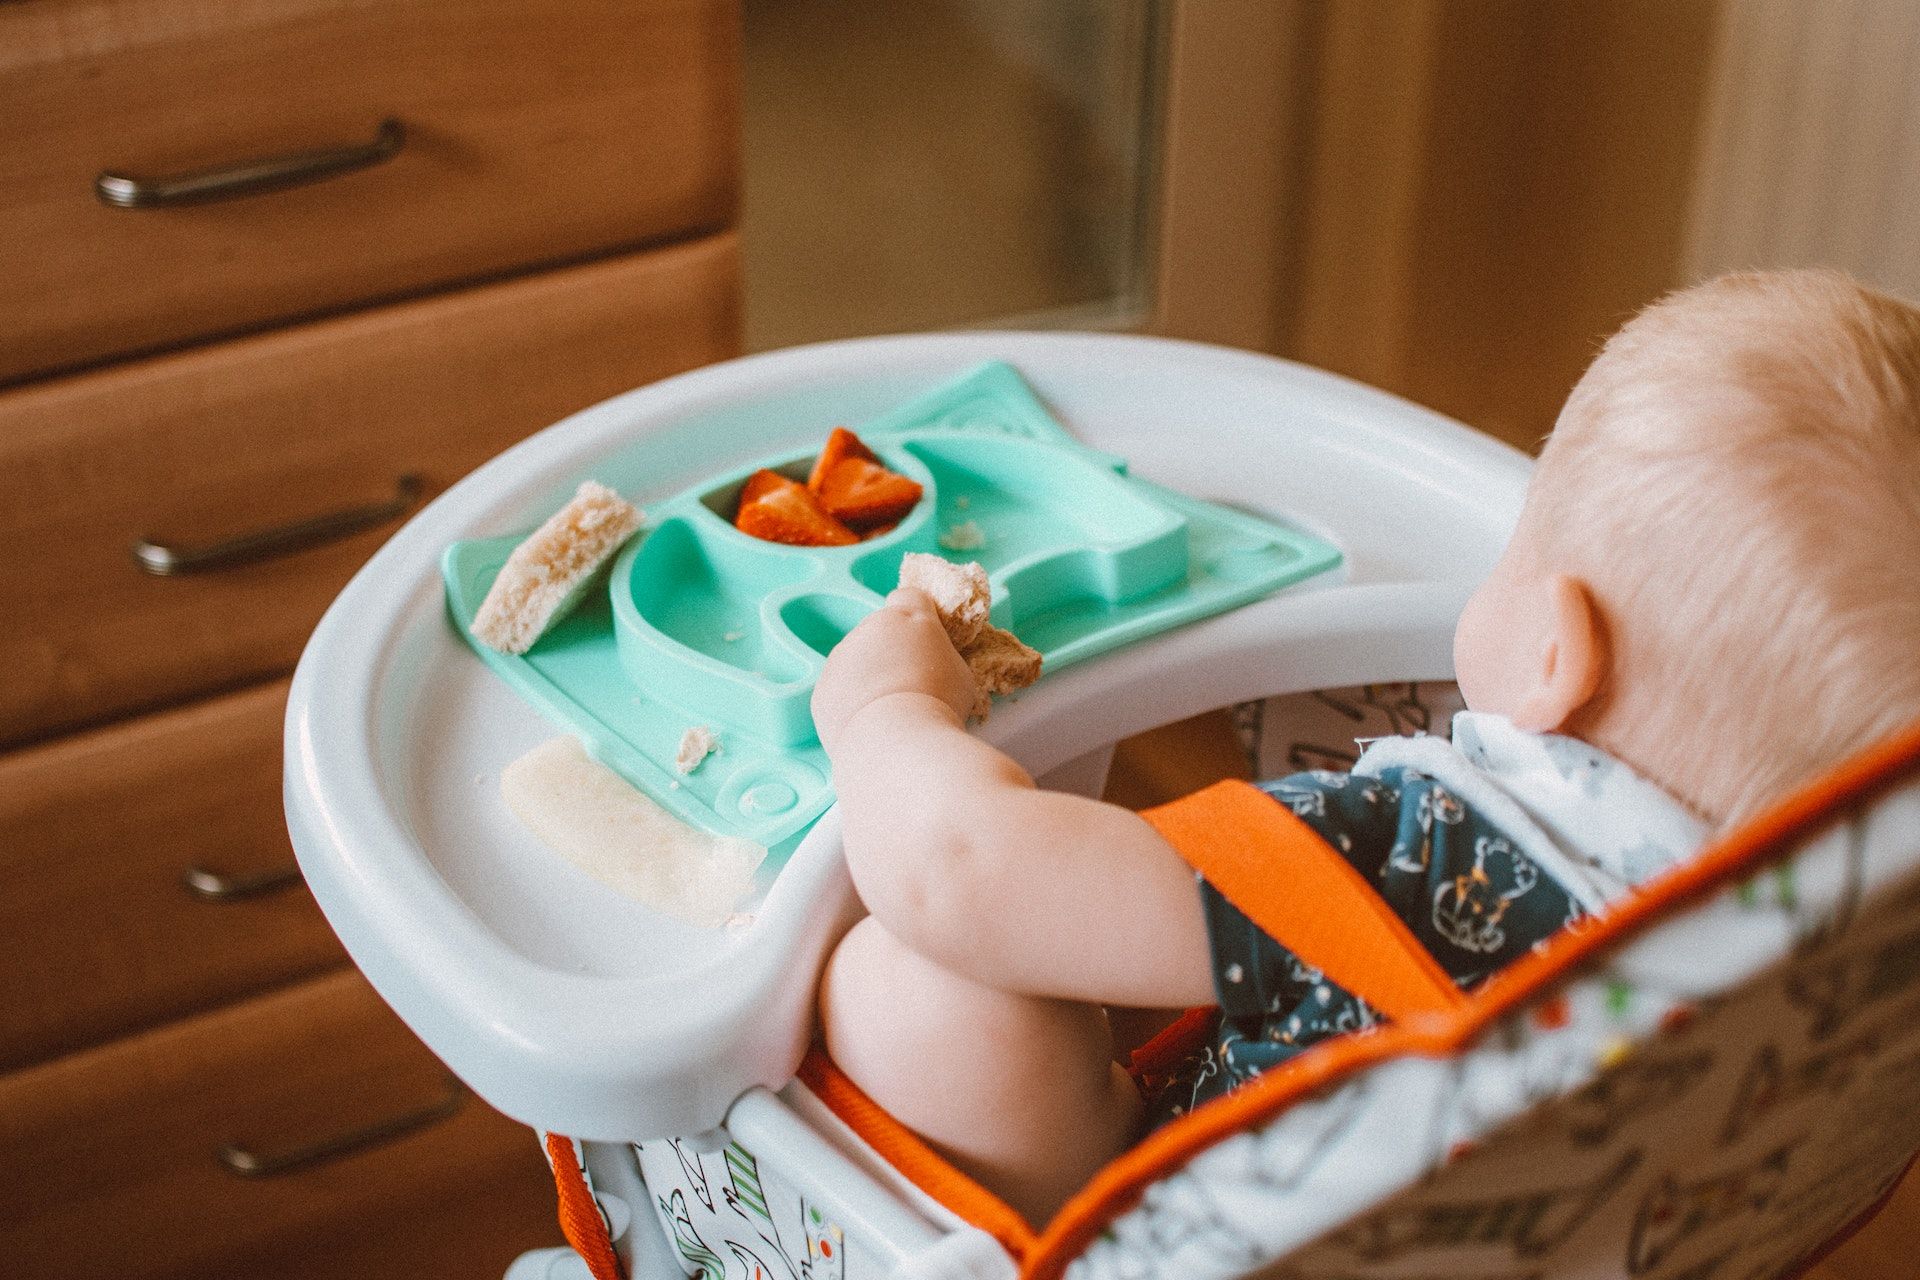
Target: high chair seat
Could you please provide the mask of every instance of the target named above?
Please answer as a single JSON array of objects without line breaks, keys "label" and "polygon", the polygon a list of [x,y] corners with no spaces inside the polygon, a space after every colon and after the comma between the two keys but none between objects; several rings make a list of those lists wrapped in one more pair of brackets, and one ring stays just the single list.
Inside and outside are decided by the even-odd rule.
[{"label": "high chair seat", "polygon": [[1500,1265],[1538,1276],[1774,1277],[1794,1274],[1894,1186],[1920,1146],[1920,1118],[1907,1103],[1920,1057],[1920,724],[1804,788],[1619,904],[1598,924],[1567,934],[1491,979],[1459,1009],[1326,1044],[1161,1132],[1102,1172],[1025,1254],[1025,1275],[1239,1277],[1282,1258],[1301,1275],[1392,1276],[1416,1261],[1449,1275]]},{"label": "high chair seat", "polygon": [[[1176,1120],[1109,1165],[1044,1230],[1034,1231],[867,1103],[826,1061],[810,1061],[802,1078],[874,1150],[906,1150],[897,1168],[1003,1247],[1023,1278],[1247,1277],[1660,1277],[1745,1280],[1794,1276],[1872,1215],[1920,1150],[1920,1116],[1909,1103],[1920,1062],[1920,724],[1810,784],[1617,905],[1605,917],[1504,970],[1453,1008],[1418,1012],[1394,1026],[1324,1042],[1234,1093]],[[1145,1073],[1200,1028],[1191,1017],[1135,1056]]]},{"label": "high chair seat", "polygon": [[[528,528],[590,475],[644,502],[726,467],[880,412],[986,358],[1011,360],[1080,437],[1172,488],[1298,521],[1341,547],[1341,572],[1057,674],[995,712],[986,735],[1050,783],[1098,794],[1110,743],[1152,726],[1232,703],[1250,742],[1282,734],[1275,763],[1357,736],[1425,727],[1422,692],[1376,682],[1449,679],[1451,625],[1516,518],[1528,468],[1518,453],[1379,392],[1266,357],[1135,337],[981,334],[845,342],[733,362],[610,400],[530,439],[443,494],[371,560],[318,627],[291,689],[285,746],[288,824],[309,886],[355,960],[404,1019],[487,1101],[545,1134],[573,1233],[597,1274],[879,1276],[1404,1280],[1408,1276],[1756,1280],[1788,1273],[1892,1186],[1920,1137],[1920,729],[1851,763],[1616,906],[1601,925],[1565,934],[1449,1007],[1428,1009],[1418,973],[1399,974],[1379,998],[1409,1002],[1394,1026],[1320,1043],[1252,1084],[1170,1123],[1101,1172],[1051,1224],[1025,1224],[878,1112],[808,1050],[812,984],[827,950],[857,912],[831,811],[759,887],[745,927],[714,933],[674,924],[574,873],[520,831],[496,800],[499,769],[552,732],[471,656],[444,621],[437,560],[452,541]],[[1325,727],[1290,741],[1281,725],[1311,712]],[[1373,682],[1350,698],[1270,697]]]}]

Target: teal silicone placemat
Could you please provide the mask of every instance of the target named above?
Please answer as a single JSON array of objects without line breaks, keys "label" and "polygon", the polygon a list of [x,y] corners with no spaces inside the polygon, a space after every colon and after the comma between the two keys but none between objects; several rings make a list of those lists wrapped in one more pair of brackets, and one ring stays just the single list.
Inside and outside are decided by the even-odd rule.
[{"label": "teal silicone placemat", "polygon": [[[467,627],[519,536],[456,543],[443,560],[450,618],[483,660],[550,719],[581,736],[595,756],[687,822],[778,850],[791,844],[832,801],[828,763],[813,733],[806,705],[825,653],[896,584],[901,556],[915,550],[983,563],[994,588],[994,618],[1042,653],[1046,674],[1160,631],[1249,602],[1339,564],[1337,548],[1300,530],[1198,500],[1126,475],[1124,461],[1076,443],[1009,365],[994,362],[856,429],[888,466],[922,483],[923,499],[892,533],[851,547],[793,547],[760,541],[733,528],[730,519],[744,478],[766,466],[803,479],[813,453],[792,451],[729,471],[650,507],[646,526],[615,560],[608,581],[521,657],[497,653],[473,640]],[[687,776],[671,765],[686,729],[711,728],[721,748]]]}]

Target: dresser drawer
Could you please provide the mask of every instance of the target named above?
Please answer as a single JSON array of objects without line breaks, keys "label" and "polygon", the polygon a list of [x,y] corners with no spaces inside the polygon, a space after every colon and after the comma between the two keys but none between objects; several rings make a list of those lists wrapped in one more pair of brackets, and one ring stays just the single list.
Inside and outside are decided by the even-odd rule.
[{"label": "dresser drawer", "polygon": [[297,876],[280,806],[280,742],[286,685],[279,683],[0,757],[0,943],[0,974],[6,974],[6,999],[0,1002],[0,1072],[68,1052],[346,963],[346,958]]},{"label": "dresser drawer", "polygon": [[[126,0],[37,0],[0,6],[0,119],[13,122],[0,155],[0,381],[540,264],[558,262],[728,224],[734,210],[738,161],[739,39],[736,0]],[[306,185],[183,205],[120,209],[98,199],[95,180],[106,171],[150,180],[224,169],[291,154],[371,147],[389,118],[404,131],[398,150],[376,164]]]},{"label": "dresser drawer", "polygon": [[287,1156],[399,1118],[432,1116],[453,1096],[442,1068],[351,970],[0,1079],[0,1183],[7,1187],[0,1245],[8,1273],[50,1278],[115,1276],[436,1277],[498,1276],[518,1251],[558,1242],[551,1181],[532,1132],[502,1117],[468,1094],[449,1115],[375,1145],[271,1176],[242,1178],[223,1167],[218,1153],[228,1145],[265,1159]]},{"label": "dresser drawer", "polygon": [[193,549],[390,496],[400,475],[420,475],[428,489],[451,482],[523,435],[618,391],[736,353],[739,310],[736,239],[723,236],[429,299],[0,394],[0,541],[10,557],[7,603],[15,624],[0,631],[0,745],[285,673],[323,609],[393,524],[318,549],[183,576],[155,577],[139,570],[129,548],[145,537]]}]

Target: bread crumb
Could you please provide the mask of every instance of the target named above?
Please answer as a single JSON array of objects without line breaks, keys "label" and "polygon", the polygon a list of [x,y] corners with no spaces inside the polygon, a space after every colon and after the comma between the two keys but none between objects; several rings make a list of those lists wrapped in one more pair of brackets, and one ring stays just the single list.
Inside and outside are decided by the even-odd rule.
[{"label": "bread crumb", "polygon": [[718,750],[719,744],[717,736],[706,726],[694,726],[685,731],[675,754],[674,767],[679,774],[686,775],[699,768],[708,756]]},{"label": "bread crumb", "polygon": [[970,506],[970,498],[965,495],[960,495],[954,499],[954,505],[957,510],[968,510]]},{"label": "bread crumb", "polygon": [[471,633],[490,649],[515,655],[524,653],[582,597],[597,572],[642,525],[642,512],[605,486],[589,479],[580,485],[573,498],[516,547],[499,572],[471,623]]},{"label": "bread crumb", "polygon": [[976,522],[969,520],[950,527],[938,536],[938,544],[949,551],[968,551],[980,549],[986,545],[987,540],[984,533]]},{"label": "bread crumb", "polygon": [[735,630],[724,633],[722,638],[725,643],[736,643],[743,639],[745,635],[744,630]]}]

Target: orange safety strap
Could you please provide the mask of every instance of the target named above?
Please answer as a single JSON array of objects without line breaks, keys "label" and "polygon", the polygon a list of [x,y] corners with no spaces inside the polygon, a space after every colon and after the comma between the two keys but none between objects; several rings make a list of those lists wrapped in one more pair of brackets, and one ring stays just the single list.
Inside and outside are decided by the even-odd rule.
[{"label": "orange safety strap", "polygon": [[[625,1280],[604,1219],[586,1180],[572,1138],[549,1132],[545,1137],[545,1145],[558,1190],[558,1217],[565,1239],[586,1264],[594,1280]],[[635,1212],[643,1211],[646,1206],[636,1206]]]},{"label": "orange safety strap", "polygon": [[1212,1029],[1213,1006],[1200,1006],[1185,1010],[1179,1018],[1130,1053],[1127,1070],[1136,1081],[1165,1075],[1180,1066],[1188,1055],[1195,1051]]},{"label": "orange safety strap", "polygon": [[1465,995],[1367,881],[1324,838],[1267,793],[1243,781],[1227,780],[1141,814],[1184,859],[1259,928],[1309,964],[1398,1023],[1456,1010],[1467,1004]]},{"label": "orange safety strap", "polygon": [[1216,1007],[1201,1006],[1186,1010],[1181,1017],[1130,1053],[1126,1068],[1136,1087],[1145,1098],[1155,1096],[1168,1085],[1181,1067],[1210,1040],[1215,1028]]}]

